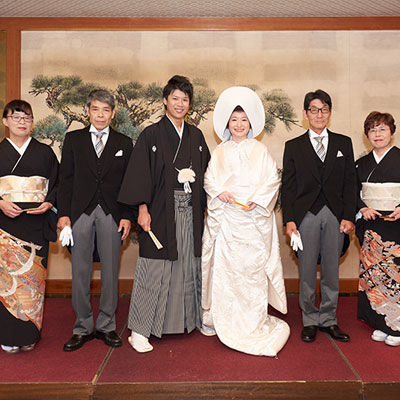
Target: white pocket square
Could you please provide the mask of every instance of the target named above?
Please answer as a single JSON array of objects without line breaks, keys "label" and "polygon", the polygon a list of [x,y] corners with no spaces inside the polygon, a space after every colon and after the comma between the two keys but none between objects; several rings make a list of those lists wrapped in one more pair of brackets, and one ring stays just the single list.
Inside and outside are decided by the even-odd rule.
[{"label": "white pocket square", "polygon": [[123,151],[121,150],[119,150],[115,155],[115,157],[119,157],[123,155]]},{"label": "white pocket square", "polygon": [[337,153],[337,157],[343,157],[343,153],[339,150]]}]

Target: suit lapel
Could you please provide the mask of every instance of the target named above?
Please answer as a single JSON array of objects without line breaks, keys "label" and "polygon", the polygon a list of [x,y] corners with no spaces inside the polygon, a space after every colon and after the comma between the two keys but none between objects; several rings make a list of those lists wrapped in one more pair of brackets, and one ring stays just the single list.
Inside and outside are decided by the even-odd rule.
[{"label": "suit lapel", "polygon": [[303,160],[305,165],[307,165],[309,170],[310,170],[317,181],[321,181],[320,173],[319,172],[316,158],[315,157],[315,151],[311,143],[308,130],[302,137],[298,151],[302,154]]},{"label": "suit lapel", "polygon": [[89,126],[83,130],[82,135],[82,141],[83,143],[82,147],[86,153],[89,166],[89,167],[92,171],[94,175],[97,175],[97,155],[93,145],[91,134],[91,132],[89,132]]},{"label": "suit lapel", "polygon": [[108,171],[111,167],[116,153],[118,151],[117,146],[118,143],[116,135],[114,131],[110,128],[110,131],[108,139],[100,158],[100,160],[104,163],[103,166],[102,175],[104,176]]},{"label": "suit lapel", "polygon": [[338,150],[339,150],[337,141],[335,139],[334,135],[328,130],[329,139],[328,144],[328,148],[325,161],[325,166],[324,181],[327,179],[332,172],[333,171],[338,152]]}]

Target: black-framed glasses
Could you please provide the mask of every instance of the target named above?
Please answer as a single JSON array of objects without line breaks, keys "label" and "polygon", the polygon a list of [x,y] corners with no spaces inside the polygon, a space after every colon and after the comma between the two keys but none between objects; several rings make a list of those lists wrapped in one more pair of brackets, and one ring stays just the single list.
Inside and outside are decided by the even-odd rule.
[{"label": "black-framed glasses", "polygon": [[28,123],[32,122],[33,120],[34,119],[30,116],[26,116],[14,115],[15,114],[5,117],[7,118],[11,118],[13,121],[18,123],[19,122],[22,120],[23,120]]},{"label": "black-framed glasses", "polygon": [[314,107],[308,108],[308,111],[310,111],[310,113],[315,115],[319,113],[321,111],[322,114],[328,114],[330,112],[330,108],[327,106],[325,106],[321,108]]}]

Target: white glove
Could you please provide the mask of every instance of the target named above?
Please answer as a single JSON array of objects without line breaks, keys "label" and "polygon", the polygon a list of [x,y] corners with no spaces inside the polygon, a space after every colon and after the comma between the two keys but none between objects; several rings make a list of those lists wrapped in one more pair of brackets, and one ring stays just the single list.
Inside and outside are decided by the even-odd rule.
[{"label": "white glove", "polygon": [[302,251],[303,250],[303,246],[300,233],[299,231],[297,236],[294,232],[292,232],[291,237],[291,242],[290,244],[294,251],[297,251],[298,249]]},{"label": "white glove", "polygon": [[59,240],[61,243],[63,247],[67,245],[69,245],[73,246],[74,244],[72,233],[72,229],[68,226],[65,226],[61,231],[59,236]]}]

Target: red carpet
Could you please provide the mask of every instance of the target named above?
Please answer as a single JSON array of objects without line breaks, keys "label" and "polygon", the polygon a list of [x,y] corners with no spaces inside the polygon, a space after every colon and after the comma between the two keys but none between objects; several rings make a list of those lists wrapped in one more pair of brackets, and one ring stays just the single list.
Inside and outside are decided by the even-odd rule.
[{"label": "red carpet", "polygon": [[[44,320],[42,334],[42,338],[33,351],[29,352],[20,352],[11,356],[0,350],[0,365],[12,365],[12,368],[2,368],[0,382],[91,382],[109,349],[103,342],[95,339],[85,344],[84,348],[68,353],[63,351],[63,344],[70,338],[75,318],[70,299],[50,298],[45,300]],[[121,329],[125,322],[128,311],[129,299],[121,298],[117,312],[117,329]],[[97,315],[99,299],[95,297],[92,301],[95,316]],[[120,348],[119,351],[124,352],[124,348]]]},{"label": "red carpet", "polygon": [[[232,350],[221,343],[216,336],[212,337],[206,337],[197,332],[186,335],[167,335],[160,340],[152,337],[151,342],[154,346],[154,351],[144,354],[139,354],[128,347],[125,353],[114,352],[108,362],[107,367],[101,375],[98,383],[111,382],[152,382],[217,381],[265,381],[308,380],[354,380],[358,379],[351,370],[325,334],[320,333],[315,342],[308,344],[303,343],[300,338],[301,317],[297,304],[297,297],[289,299],[289,314],[282,317],[290,324],[292,331],[291,336],[286,346],[278,355],[278,359],[248,355]],[[123,339],[126,345],[128,333],[126,332]]]},{"label": "red carpet", "polygon": [[349,362],[355,369],[364,382],[396,382],[400,381],[400,371],[399,367],[400,351],[400,346],[396,347],[389,346],[382,342],[375,342],[370,337],[374,329],[362,321],[356,318],[357,312],[357,299],[354,297],[344,297],[340,299],[340,306],[338,310],[338,315],[339,321],[345,321],[346,328],[351,335],[351,340],[350,345],[338,343],[339,348],[340,348]]},{"label": "red carpet", "polygon": [[[326,334],[319,332],[315,342],[308,344],[300,341],[301,316],[296,297],[289,297],[289,314],[283,317],[291,326],[291,335],[288,343],[278,355],[278,359],[252,356],[237,352],[226,347],[215,337],[205,337],[197,332],[187,335],[167,335],[161,340],[152,337],[151,342],[154,346],[154,351],[146,354],[137,354],[127,343],[128,329],[123,332],[123,348],[111,349],[98,340],[87,343],[83,348],[75,352],[67,353],[62,350],[63,344],[71,336],[74,317],[70,299],[46,299],[44,325],[42,339],[33,352],[10,355],[0,351],[0,365],[4,367],[0,376],[0,383],[24,382],[89,382],[96,381],[96,374],[100,374],[97,383],[134,382],[181,382],[240,381],[351,381],[376,382],[396,382],[400,380],[398,361],[400,354],[400,347],[394,348],[381,343],[375,343],[370,338],[372,329],[356,318],[357,297],[340,297],[338,315],[339,325],[351,334],[351,343],[334,343]],[[126,322],[130,298],[120,298],[117,316],[117,329],[121,330]],[[97,297],[93,302],[96,316],[98,305]],[[105,358],[109,351],[111,355],[109,359]]]}]

